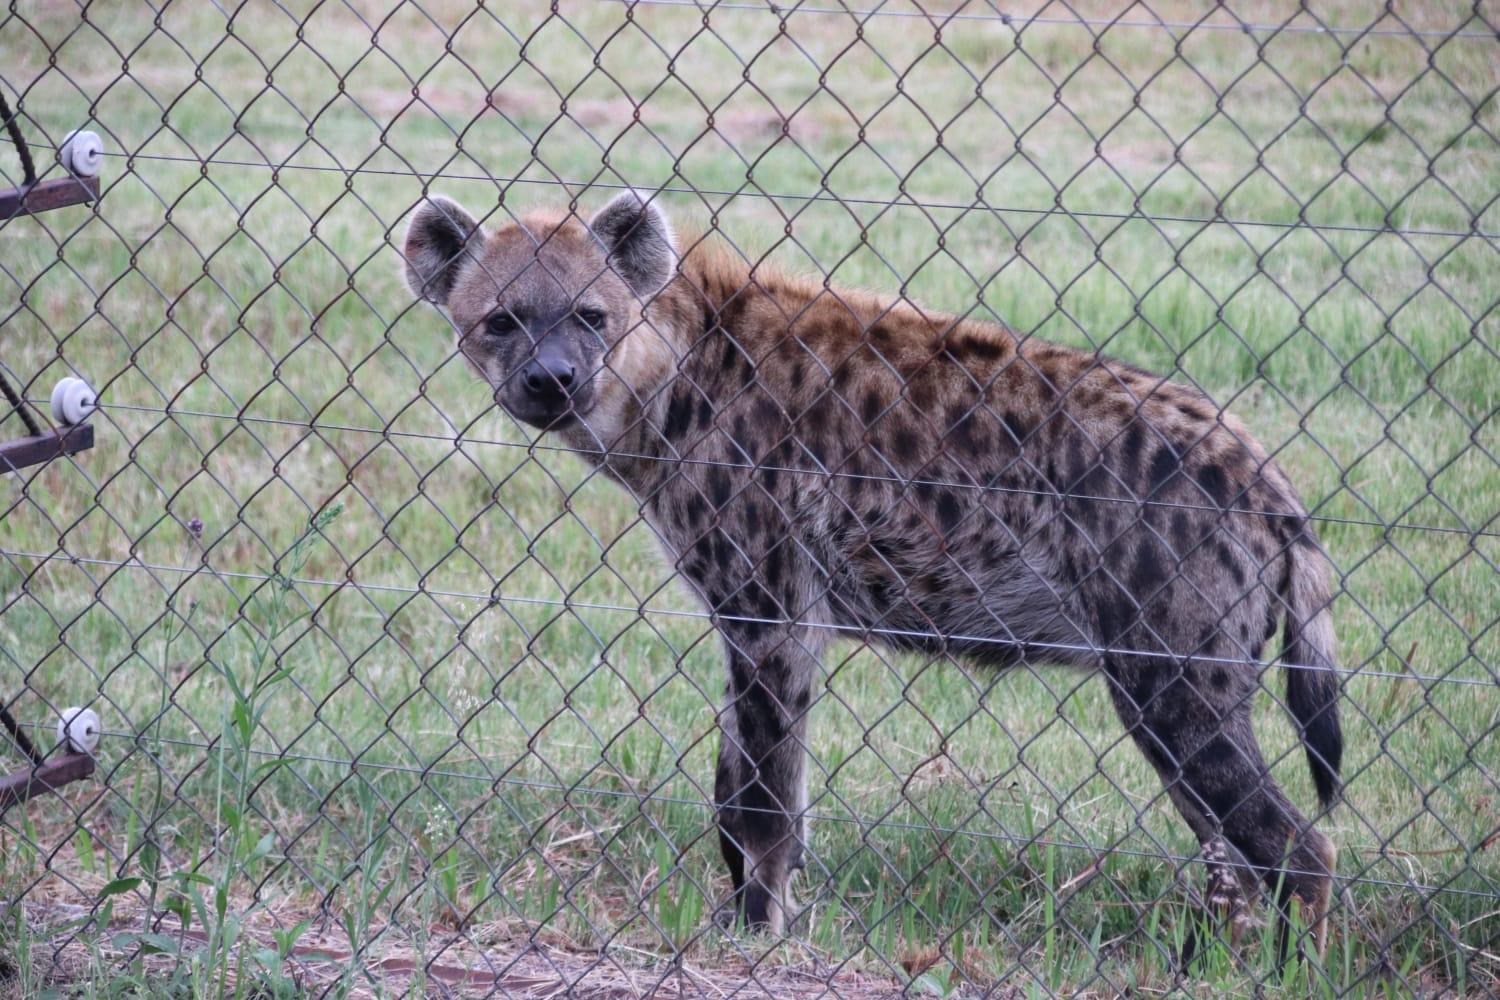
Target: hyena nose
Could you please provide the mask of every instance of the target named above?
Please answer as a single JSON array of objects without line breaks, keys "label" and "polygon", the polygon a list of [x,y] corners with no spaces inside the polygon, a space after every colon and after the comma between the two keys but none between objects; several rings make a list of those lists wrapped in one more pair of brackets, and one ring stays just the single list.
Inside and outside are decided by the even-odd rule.
[{"label": "hyena nose", "polygon": [[575,380],[577,370],[570,362],[559,358],[547,358],[530,361],[522,371],[523,384],[532,395],[543,396],[558,394],[566,394]]}]

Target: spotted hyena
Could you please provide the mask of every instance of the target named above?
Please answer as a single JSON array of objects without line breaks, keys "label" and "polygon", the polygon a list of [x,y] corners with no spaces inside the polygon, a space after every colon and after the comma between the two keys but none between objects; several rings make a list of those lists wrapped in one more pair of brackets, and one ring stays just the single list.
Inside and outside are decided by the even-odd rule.
[{"label": "spotted hyena", "polygon": [[1200,393],[1104,356],[1018,336],[1003,327],[750,266],[711,239],[676,240],[666,217],[644,197],[626,192],[586,222],[570,212],[508,220],[488,233],[456,203],[434,196],[417,209],[403,247],[409,287],[450,315],[461,352],[513,417],[558,436],[630,491],[716,623],[728,665],[715,793],[721,844],[745,923],[780,932],[790,908],[789,875],[803,863],[807,730],[824,648],[836,634],[998,668],[1038,660],[1102,672],[1120,718],[1210,857],[1221,881],[1279,888],[1282,913],[1295,901],[1321,948],[1336,852],[1271,778],[1250,723],[1264,646],[1285,619],[1286,696],[1324,805],[1336,796],[1341,745],[1326,563],[1295,489],[1243,424]]}]

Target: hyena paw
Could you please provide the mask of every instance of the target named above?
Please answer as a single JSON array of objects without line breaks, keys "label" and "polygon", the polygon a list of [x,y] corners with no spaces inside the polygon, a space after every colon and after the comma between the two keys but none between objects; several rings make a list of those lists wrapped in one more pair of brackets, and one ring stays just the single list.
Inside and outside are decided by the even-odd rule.
[{"label": "hyena paw", "polygon": [[743,890],[734,890],[721,900],[714,909],[712,916],[713,921],[719,928],[727,933],[733,934],[742,924],[743,912]]},{"label": "hyena paw", "polygon": [[1203,846],[1202,855],[1207,871],[1204,900],[1207,911],[1223,923],[1229,930],[1231,946],[1245,940],[1248,934],[1260,926],[1252,896],[1246,889],[1246,871],[1224,840],[1216,838]]}]

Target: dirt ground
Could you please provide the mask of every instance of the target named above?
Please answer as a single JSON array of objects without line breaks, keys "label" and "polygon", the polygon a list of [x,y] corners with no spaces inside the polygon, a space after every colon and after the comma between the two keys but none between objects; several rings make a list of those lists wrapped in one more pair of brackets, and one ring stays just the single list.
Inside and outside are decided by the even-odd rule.
[{"label": "dirt ground", "polygon": [[[298,939],[287,965],[306,995],[336,995],[345,989],[351,964],[355,962],[351,998],[406,994],[416,980],[425,981],[427,994],[443,996],[498,996],[537,1000],[565,997],[595,1000],[656,997],[773,1000],[831,997],[865,1000],[903,995],[902,985],[894,980],[839,967],[803,955],[790,962],[773,951],[761,957],[737,957],[714,965],[656,960],[634,949],[600,952],[573,951],[521,939],[506,947],[480,949],[463,944],[443,948],[437,957],[424,959],[409,948],[393,947],[381,954],[355,956],[335,920],[314,925]],[[69,904],[27,904],[26,918],[34,933],[30,958],[35,979],[59,988],[95,977],[99,963],[120,967],[133,960],[131,951],[107,944],[142,928],[142,912],[129,913],[129,906],[118,908],[106,934],[93,930],[86,939],[74,928],[89,911]],[[186,952],[207,943],[204,931],[184,928],[174,915],[164,914],[153,925],[158,933],[171,938]],[[274,946],[270,930],[287,916],[266,914],[245,929],[240,949]],[[153,955],[138,959],[149,973],[168,975],[175,956]],[[0,986],[0,996],[18,997],[29,991],[13,983]]]}]

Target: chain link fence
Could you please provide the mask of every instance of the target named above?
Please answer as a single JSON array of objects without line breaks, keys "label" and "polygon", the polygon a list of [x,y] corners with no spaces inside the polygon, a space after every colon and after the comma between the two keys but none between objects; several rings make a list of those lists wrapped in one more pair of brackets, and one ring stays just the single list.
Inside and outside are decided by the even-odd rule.
[{"label": "chain link fence", "polygon": [[[96,709],[103,723],[93,777],[11,805],[0,818],[1,971],[20,989],[250,993],[771,996],[1232,994],[1485,995],[1500,988],[1500,822],[1497,388],[1500,384],[1500,9],[1489,3],[701,2],[690,0],[152,3],[15,3],[0,17],[1,87],[44,183],[74,184],[57,155],[71,129],[93,129],[105,144],[97,188],[50,212],[17,191],[0,218],[1,372],[26,406],[7,406],[0,442],[52,434],[47,399],[60,378],[83,377],[97,392],[92,445],[6,475],[0,529],[0,700],[45,753],[66,705]],[[406,222],[427,193],[450,195],[496,231],[538,208],[587,217],[628,188],[667,213],[688,256],[702,233],[758,287],[796,273],[861,316],[870,292],[1122,360],[1201,390],[1252,429],[1301,495],[1334,570],[1344,798],[1321,813],[1275,669],[1249,695],[1269,771],[1339,850],[1326,955],[1283,962],[1273,906],[1254,922],[1203,908],[1229,869],[1194,837],[1112,707],[1109,682],[1051,664],[1100,650],[1029,644],[1006,672],[977,666],[962,634],[894,619],[834,629],[808,690],[806,836],[785,938],[734,926],[713,801],[725,665],[715,624],[645,520],[653,498],[624,491],[562,441],[511,419],[467,369],[449,326],[401,278]],[[919,497],[975,484],[893,463],[855,474]],[[1106,502],[1095,489],[1054,490],[1060,518]],[[33,774],[20,745],[4,744],[5,770]],[[0,185],[33,189],[7,153]]]}]

